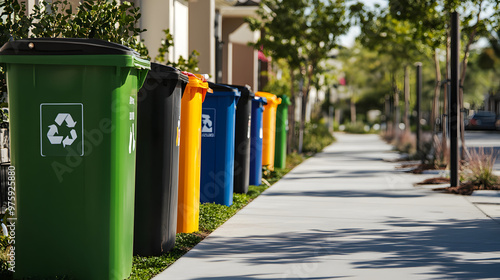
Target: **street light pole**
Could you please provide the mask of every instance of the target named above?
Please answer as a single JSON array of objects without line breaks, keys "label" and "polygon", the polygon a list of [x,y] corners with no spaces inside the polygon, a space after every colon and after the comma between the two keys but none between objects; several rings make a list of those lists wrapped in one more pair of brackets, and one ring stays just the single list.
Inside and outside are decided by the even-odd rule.
[{"label": "street light pole", "polygon": [[459,186],[459,177],[458,173],[459,165],[458,136],[459,121],[459,108],[458,104],[459,90],[459,67],[460,31],[459,15],[457,12],[453,12],[451,16],[451,60],[450,58],[451,64],[450,66],[451,70],[450,113],[449,117],[450,137],[450,183],[451,187]]},{"label": "street light pole", "polygon": [[423,162],[425,154],[423,155],[421,147],[421,121],[422,117],[421,112],[421,107],[422,85],[422,64],[421,62],[417,62],[416,64],[415,62],[416,68],[416,92],[417,96],[416,101],[417,119],[416,122],[416,147],[417,155]]}]

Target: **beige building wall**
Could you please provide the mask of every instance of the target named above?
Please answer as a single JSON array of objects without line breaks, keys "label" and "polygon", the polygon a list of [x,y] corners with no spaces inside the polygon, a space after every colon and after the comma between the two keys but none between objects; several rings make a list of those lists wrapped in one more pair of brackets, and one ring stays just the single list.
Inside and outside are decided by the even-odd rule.
[{"label": "beige building wall", "polygon": [[[141,34],[141,39],[144,39],[145,44],[149,51],[149,56],[153,59],[157,56],[161,41],[165,37],[164,34],[163,29],[170,29],[171,33],[173,32],[173,26],[174,22],[173,11],[174,0],[142,0],[139,4],[141,9],[140,28],[148,30]],[[173,51],[170,51],[168,59],[173,60]]]},{"label": "beige building wall", "polygon": [[177,61],[180,56],[187,58],[189,55],[188,49],[189,47],[189,6],[188,1],[184,0],[174,0],[174,21],[173,28],[171,28],[171,32],[174,38],[174,45],[173,52],[174,60]]},{"label": "beige building wall", "polygon": [[[224,42],[223,49],[223,56],[222,60],[223,70],[223,76],[222,74],[223,83],[228,83],[231,78],[228,70],[229,66],[229,35],[239,28],[244,22],[244,18],[228,18],[224,17],[222,21],[222,41]],[[234,57],[234,52],[231,58]]]},{"label": "beige building wall", "polygon": [[241,44],[237,43],[232,43],[232,63],[231,84],[240,85],[250,85],[253,90],[257,91],[257,85],[255,82],[255,70],[254,63],[255,61],[254,50],[246,45]]},{"label": "beige building wall", "polygon": [[164,29],[169,29],[170,33],[174,39],[174,46],[170,48],[167,59],[171,61],[177,61],[179,56],[188,57],[189,31],[189,8],[187,0],[136,0],[141,10],[140,28],[148,30],[140,35],[149,51],[149,54],[152,60],[156,57],[162,41],[165,37]]},{"label": "beige building wall", "polygon": [[246,44],[249,42],[253,42],[257,34],[249,30],[248,26],[245,22],[243,17],[223,17],[222,24],[222,38],[224,42],[223,51],[223,82],[226,83],[240,85],[249,85],[256,91],[258,87],[258,52]]},{"label": "beige building wall", "polygon": [[[163,29],[170,29],[170,33],[174,36],[174,46],[169,52],[168,60],[177,60],[180,55],[188,57],[188,4],[187,0],[128,0],[141,9],[140,11],[142,15],[139,21],[139,27],[148,31],[141,33],[141,39],[143,39],[147,48],[148,48],[150,57],[154,60],[158,53],[158,49],[161,44],[161,40],[165,38]],[[40,4],[43,0],[26,0],[27,9],[30,13],[35,6]],[[73,11],[75,11],[81,0],[68,0],[73,6]],[[178,11],[177,18],[173,15],[176,7]],[[55,0],[44,0],[50,2]],[[122,1],[117,0],[118,4]]]},{"label": "beige building wall", "polygon": [[216,5],[215,0],[189,0],[189,54],[194,50],[199,51],[199,72],[205,74],[210,74],[210,81],[215,81],[216,70],[215,67],[215,41],[214,26]]}]

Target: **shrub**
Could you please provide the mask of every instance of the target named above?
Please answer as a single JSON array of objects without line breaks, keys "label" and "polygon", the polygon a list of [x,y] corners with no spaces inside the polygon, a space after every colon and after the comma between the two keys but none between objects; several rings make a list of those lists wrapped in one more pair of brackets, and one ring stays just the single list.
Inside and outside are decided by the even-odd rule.
[{"label": "shrub", "polygon": [[[74,13],[71,3],[66,0],[49,3],[45,1],[35,5],[31,14],[27,16],[27,9],[25,1],[13,0],[0,1],[0,47],[10,40],[29,38],[56,37],[79,38],[96,38],[125,45],[138,51],[143,57],[147,57],[148,51],[143,42],[137,39],[139,34],[146,30],[135,27],[141,16],[139,9],[126,0],[119,4],[114,0],[110,2],[106,0],[83,0]],[[0,82],[0,92],[6,92],[6,83]],[[5,73],[2,69],[0,73],[0,81],[5,81]]]},{"label": "shrub", "polygon": [[328,127],[324,124],[320,123],[316,121],[314,122],[306,123],[304,132],[303,147],[303,153],[315,153],[319,152],[332,143],[335,139],[332,134],[328,131]]},{"label": "shrub", "polygon": [[198,65],[199,61],[198,58],[199,54],[195,49],[189,55],[187,59],[181,56],[178,58],[178,62],[173,61],[169,61],[167,57],[168,57],[169,49],[174,46],[174,41],[169,29],[162,30],[165,34],[165,38],[161,40],[161,45],[158,51],[158,55],[154,58],[158,62],[164,63],[167,65],[178,68],[182,71],[195,72],[199,71]]},{"label": "shrub", "polygon": [[468,160],[462,167],[460,175],[463,182],[469,182],[478,187],[478,189],[487,189],[492,188],[498,184],[499,180],[498,176],[493,174],[493,167],[496,160],[498,154],[491,150],[487,152],[482,146],[481,148],[477,148],[468,149]]},{"label": "shrub", "polygon": [[[44,2],[34,6],[34,11],[30,17],[32,37],[55,37],[78,38],[95,38],[121,44],[137,50],[142,56],[147,57],[148,51],[143,42],[136,38],[146,29],[135,28],[141,16],[139,7],[134,7],[134,4],[127,1],[122,1],[119,5],[116,0],[111,1],[103,0],[83,0],[76,10],[73,14],[73,8],[70,2],[63,0],[50,3]],[[17,0],[6,0],[10,2]]]},{"label": "shrub", "polygon": [[[7,271],[9,267],[8,262],[8,254],[10,246],[9,245],[9,237],[7,236],[0,235],[0,272],[4,271],[7,275],[8,272]],[[0,276],[2,275],[1,273]]]},{"label": "shrub", "polygon": [[345,127],[344,131],[349,133],[360,134],[365,134],[370,132],[370,129],[366,130],[366,125],[362,122],[356,122],[354,123],[347,123],[344,125]]},{"label": "shrub", "polygon": [[411,155],[416,153],[416,137],[415,135],[408,132],[403,132],[397,137],[396,142],[396,149],[401,152],[406,153]]}]

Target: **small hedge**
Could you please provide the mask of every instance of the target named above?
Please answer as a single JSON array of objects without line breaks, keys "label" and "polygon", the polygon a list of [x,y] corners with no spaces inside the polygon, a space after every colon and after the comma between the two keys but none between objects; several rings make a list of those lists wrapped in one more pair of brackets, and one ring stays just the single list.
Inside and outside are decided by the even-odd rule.
[{"label": "small hedge", "polygon": [[327,146],[334,142],[335,138],[333,136],[329,131],[327,125],[317,122],[311,122],[306,124],[304,132],[303,147],[303,153],[316,153],[321,151]]}]

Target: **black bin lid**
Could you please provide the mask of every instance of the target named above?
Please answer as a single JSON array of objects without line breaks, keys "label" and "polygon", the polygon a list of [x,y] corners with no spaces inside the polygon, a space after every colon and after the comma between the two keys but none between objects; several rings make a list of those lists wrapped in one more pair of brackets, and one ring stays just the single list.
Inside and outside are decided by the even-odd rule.
[{"label": "black bin lid", "polygon": [[213,90],[213,94],[209,95],[211,96],[224,95],[241,96],[241,95],[240,91],[236,88],[221,84],[217,84],[210,82],[208,82],[209,86],[209,88]]},{"label": "black bin lid", "polygon": [[7,42],[9,43],[4,44],[0,50],[0,55],[109,55],[130,55],[139,57],[139,53],[125,46],[119,44],[97,39],[71,38],[31,38],[29,39],[23,39]]},{"label": "black bin lid", "polygon": [[180,70],[174,67],[157,63],[151,63],[151,69],[148,73],[148,78],[159,79],[175,80],[179,80],[184,83],[188,83],[189,81],[189,77],[181,72]]},{"label": "black bin lid", "polygon": [[255,97],[255,93],[252,91],[250,86],[248,85],[243,86],[237,85],[233,85],[225,84],[225,85],[233,88],[237,88],[241,93],[241,96],[245,98],[250,98],[248,99]]}]

